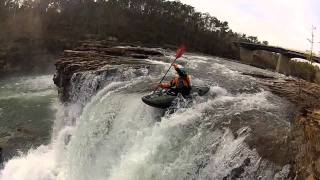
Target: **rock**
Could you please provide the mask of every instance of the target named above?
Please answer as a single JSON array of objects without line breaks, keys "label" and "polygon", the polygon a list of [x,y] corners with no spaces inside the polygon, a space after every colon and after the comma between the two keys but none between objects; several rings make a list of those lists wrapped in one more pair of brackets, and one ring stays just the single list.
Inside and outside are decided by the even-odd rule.
[{"label": "rock", "polygon": [[[124,68],[129,68],[138,69],[142,67],[149,68],[154,65],[142,59],[147,59],[150,55],[154,58],[160,57],[161,58],[163,57],[163,53],[155,49],[138,47],[124,46],[110,46],[103,43],[98,42],[86,41],[80,46],[72,50],[65,50],[61,57],[55,62],[56,70],[53,81],[57,85],[60,99],[63,102],[71,102],[70,92],[71,84],[71,77],[77,73],[87,72],[89,71],[98,75],[104,73],[107,75],[118,73],[124,73],[119,69],[110,69],[110,65],[119,67]],[[96,90],[100,88],[97,84]],[[108,68],[103,68],[108,66]]]},{"label": "rock", "polygon": [[149,56],[141,54],[131,54],[131,57],[139,59],[147,59]]},{"label": "rock", "polygon": [[227,176],[223,178],[223,180],[227,180],[230,179],[230,180],[242,178],[242,175],[245,171],[245,167],[250,165],[251,160],[249,159],[251,158],[247,158],[243,161],[242,165],[236,168],[232,169],[230,174]]},{"label": "rock", "polygon": [[244,75],[252,76],[253,77],[263,79],[275,79],[275,77],[269,75],[254,73],[241,73]]},{"label": "rock", "polygon": [[276,94],[289,100],[299,108],[299,112],[292,123],[292,128],[290,137],[288,137],[288,141],[290,141],[290,153],[292,157],[292,163],[293,169],[291,173],[292,178],[297,179],[306,179],[307,177],[310,179],[320,179],[320,157],[319,159],[320,151],[320,85],[301,80],[293,79],[286,79],[284,80],[265,80],[263,83],[269,90]]},{"label": "rock", "polygon": [[275,174],[274,179],[275,180],[291,179],[289,177],[290,169],[291,171],[291,166],[289,165],[285,165],[282,169],[282,170]]}]

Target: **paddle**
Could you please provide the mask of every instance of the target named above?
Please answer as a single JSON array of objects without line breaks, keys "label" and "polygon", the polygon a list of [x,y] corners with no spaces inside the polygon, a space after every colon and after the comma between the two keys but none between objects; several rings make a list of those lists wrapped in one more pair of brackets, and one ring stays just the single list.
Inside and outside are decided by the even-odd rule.
[{"label": "paddle", "polygon": [[[176,55],[174,60],[171,64],[169,68],[163,77],[160,81],[159,83],[160,85],[170,70],[173,65],[176,61],[178,59],[186,52],[186,48],[183,44],[176,52]],[[153,93],[155,93],[155,91],[157,91],[159,87],[157,86]]]}]

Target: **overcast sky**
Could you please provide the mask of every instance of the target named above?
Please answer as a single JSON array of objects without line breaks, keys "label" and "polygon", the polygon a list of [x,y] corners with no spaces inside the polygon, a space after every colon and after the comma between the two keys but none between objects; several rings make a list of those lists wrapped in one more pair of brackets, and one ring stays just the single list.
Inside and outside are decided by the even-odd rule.
[{"label": "overcast sky", "polygon": [[310,43],[306,40],[311,37],[311,28],[313,24],[318,29],[315,31],[316,41],[315,49],[318,53],[320,50],[320,0],[179,0],[184,3],[191,5],[196,8],[196,10],[203,12],[207,12],[221,20],[229,22],[229,27],[234,31],[256,36],[261,40],[267,40],[272,45],[280,46],[294,49],[303,50],[310,49]]}]

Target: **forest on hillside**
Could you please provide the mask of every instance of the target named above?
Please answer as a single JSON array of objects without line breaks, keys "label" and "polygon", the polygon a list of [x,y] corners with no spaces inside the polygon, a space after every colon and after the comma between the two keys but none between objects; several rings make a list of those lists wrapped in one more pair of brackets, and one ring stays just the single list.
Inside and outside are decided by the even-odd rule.
[{"label": "forest on hillside", "polygon": [[[9,42],[20,42],[41,41],[40,46],[50,51],[56,50],[57,42],[77,41],[92,37],[103,40],[111,39],[116,39],[121,42],[125,42],[166,46],[166,45],[177,46],[182,43],[186,44],[189,50],[229,58],[237,58],[238,55],[237,48],[234,47],[233,42],[242,41],[249,42],[260,43],[257,37],[237,33],[232,31],[229,27],[227,22],[221,21],[207,13],[197,12],[194,7],[182,3],[178,1],[154,0],[0,0],[0,46]],[[265,41],[261,43],[268,44]]]}]

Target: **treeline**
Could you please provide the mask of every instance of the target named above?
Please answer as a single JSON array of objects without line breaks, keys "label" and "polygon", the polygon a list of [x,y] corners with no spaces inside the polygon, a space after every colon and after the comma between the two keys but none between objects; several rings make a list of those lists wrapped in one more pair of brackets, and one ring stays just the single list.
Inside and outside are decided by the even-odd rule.
[{"label": "treeline", "polygon": [[168,45],[178,45],[182,43],[186,44],[190,50],[230,58],[236,58],[238,53],[232,42],[237,41],[242,41],[260,43],[256,37],[249,36],[233,32],[229,27],[227,22],[223,22],[212,16],[206,13],[197,12],[193,7],[177,1],[153,0],[23,0],[0,0],[0,42],[6,42],[14,40],[29,39],[59,39],[78,40],[85,39],[88,35],[96,37],[100,39],[106,39],[113,37],[122,42],[138,42],[144,44],[151,44],[163,46]]}]

